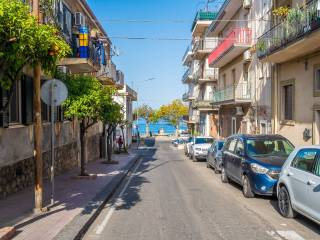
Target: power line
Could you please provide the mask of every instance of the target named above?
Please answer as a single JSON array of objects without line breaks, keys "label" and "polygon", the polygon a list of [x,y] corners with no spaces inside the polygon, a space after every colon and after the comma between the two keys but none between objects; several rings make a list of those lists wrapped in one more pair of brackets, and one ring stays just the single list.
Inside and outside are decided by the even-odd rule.
[{"label": "power line", "polygon": [[[165,23],[184,24],[189,24],[192,22],[189,20],[169,19],[154,20],[150,19],[103,19],[98,22],[118,23],[120,24],[123,23],[143,23],[147,24],[160,23]],[[229,19],[213,20],[209,20],[207,21],[216,22],[246,22],[263,21],[270,22],[271,20],[261,18],[259,19]]]}]

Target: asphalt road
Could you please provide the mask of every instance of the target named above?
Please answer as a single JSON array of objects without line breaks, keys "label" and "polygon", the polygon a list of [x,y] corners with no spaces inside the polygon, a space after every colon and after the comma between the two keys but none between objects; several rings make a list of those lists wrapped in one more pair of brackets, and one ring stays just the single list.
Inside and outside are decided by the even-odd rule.
[{"label": "asphalt road", "polygon": [[[131,174],[119,189],[114,198],[104,209],[92,225],[84,237],[87,240],[107,239],[118,240],[178,240],[193,239],[197,240],[206,239],[246,240],[251,239],[263,240],[268,239],[287,240],[320,239],[320,227],[312,222],[301,216],[293,220],[284,219],[277,212],[276,202],[274,198],[265,198],[245,199],[237,185],[233,184],[223,184],[220,180],[220,175],[215,175],[211,169],[207,169],[205,163],[195,163],[185,157],[182,151],[172,147],[168,141],[161,140],[156,142],[154,147],[142,150],[143,156]],[[148,145],[153,145],[150,141]]]}]

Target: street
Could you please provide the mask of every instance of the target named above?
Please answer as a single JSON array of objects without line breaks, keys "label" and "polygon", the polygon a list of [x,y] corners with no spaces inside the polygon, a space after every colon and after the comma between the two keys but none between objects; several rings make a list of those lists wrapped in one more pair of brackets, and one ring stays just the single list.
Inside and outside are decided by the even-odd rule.
[{"label": "street", "polygon": [[113,199],[108,203],[93,223],[85,235],[84,240],[109,239],[115,239],[119,240],[130,239],[233,239],[239,240],[244,239],[285,239],[290,240],[319,239],[320,230],[319,226],[301,216],[293,220],[283,219],[277,211],[277,203],[275,198],[260,197],[252,199],[245,199],[237,184],[221,184],[220,175],[215,175],[211,169],[206,168],[206,162],[199,162],[195,163],[185,157],[182,151],[175,149],[168,140],[157,140],[153,145],[152,141],[147,142],[148,148],[142,150],[142,157],[133,170],[115,194]]}]

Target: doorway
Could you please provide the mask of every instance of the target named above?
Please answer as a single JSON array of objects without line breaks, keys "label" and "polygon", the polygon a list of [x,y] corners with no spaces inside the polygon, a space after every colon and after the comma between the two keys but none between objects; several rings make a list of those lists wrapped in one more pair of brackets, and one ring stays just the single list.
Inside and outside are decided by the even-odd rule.
[{"label": "doorway", "polygon": [[233,135],[237,133],[237,129],[236,131],[237,127],[236,129],[237,122],[236,117],[232,117],[231,126],[231,134]]},{"label": "doorway", "polygon": [[315,145],[320,145],[320,110],[315,110],[314,131],[314,140],[313,140]]}]

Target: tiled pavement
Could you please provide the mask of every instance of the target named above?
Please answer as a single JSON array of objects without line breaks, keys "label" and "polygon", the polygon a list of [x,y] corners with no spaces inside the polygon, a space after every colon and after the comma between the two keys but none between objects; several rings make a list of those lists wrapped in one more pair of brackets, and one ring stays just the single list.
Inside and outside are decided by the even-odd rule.
[{"label": "tiled pavement", "polygon": [[[100,192],[104,189],[114,176],[118,174],[120,169],[126,166],[135,158],[136,154],[133,150],[129,155],[114,155],[112,159],[119,161],[119,164],[113,165],[102,164],[100,160],[87,164],[88,173],[97,174],[97,179],[93,180],[81,180],[71,178],[79,173],[78,169],[73,170],[65,174],[56,177],[55,186],[55,206],[51,208],[49,212],[36,215],[32,213],[34,202],[33,188],[30,188],[11,196],[4,200],[0,200],[0,227],[11,226],[15,226],[17,233],[14,239],[28,239],[32,240],[39,239],[43,240],[48,239],[53,239],[73,218],[81,213],[86,205]],[[46,203],[50,202],[51,185],[49,181],[44,184],[44,198]]]}]

